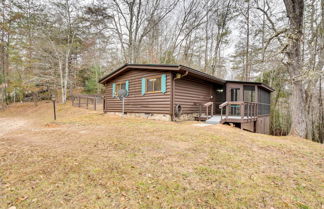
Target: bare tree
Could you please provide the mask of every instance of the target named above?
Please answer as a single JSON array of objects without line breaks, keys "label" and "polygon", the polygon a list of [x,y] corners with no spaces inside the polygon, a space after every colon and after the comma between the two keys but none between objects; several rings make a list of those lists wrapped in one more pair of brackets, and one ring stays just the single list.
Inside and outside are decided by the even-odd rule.
[{"label": "bare tree", "polygon": [[139,56],[140,56],[142,44],[144,39],[176,6],[179,0],[174,0],[168,3],[168,5],[163,5],[163,1],[159,0],[148,1],[138,0],[127,1],[119,0],[113,0],[113,4],[114,11],[112,11],[113,15],[113,26],[116,33],[122,49],[124,56],[125,61],[131,63],[137,61]]},{"label": "bare tree", "polygon": [[290,134],[295,136],[306,137],[307,130],[306,127],[305,102],[304,93],[303,95],[304,89],[302,78],[301,48],[303,33],[304,2],[303,0],[284,0],[285,5],[289,22],[289,34],[288,41],[289,41],[286,53],[288,58],[287,65],[288,72],[290,77],[292,88],[291,104],[292,120]]}]

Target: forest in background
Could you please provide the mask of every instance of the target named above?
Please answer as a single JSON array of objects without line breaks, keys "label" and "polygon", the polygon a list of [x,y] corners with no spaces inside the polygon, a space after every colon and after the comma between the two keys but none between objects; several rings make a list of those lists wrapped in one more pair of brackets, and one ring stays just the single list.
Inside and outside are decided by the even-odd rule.
[{"label": "forest in background", "polygon": [[261,81],[273,87],[276,91],[272,94],[271,115],[271,133],[275,135],[295,135],[323,143],[324,139],[323,78],[324,51],[324,0],[159,0],[28,0],[1,0],[0,29],[0,109],[5,109],[10,103],[21,101],[37,92],[57,91],[61,96],[61,102],[65,103],[71,94],[78,92],[97,94],[101,93],[102,88],[97,82],[100,77],[125,63],[141,63],[182,64],[221,78],[234,79],[249,81]]}]

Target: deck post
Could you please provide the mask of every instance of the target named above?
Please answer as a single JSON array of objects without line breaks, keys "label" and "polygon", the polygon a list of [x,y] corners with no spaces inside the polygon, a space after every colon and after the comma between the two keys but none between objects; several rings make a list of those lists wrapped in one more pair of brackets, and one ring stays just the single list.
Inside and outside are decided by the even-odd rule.
[{"label": "deck post", "polygon": [[222,121],[223,113],[223,106],[221,109],[221,119]]},{"label": "deck post", "polygon": [[247,109],[248,113],[247,111],[247,117],[250,118],[250,103],[248,103],[247,105]]},{"label": "deck post", "polygon": [[206,106],[206,116],[208,119],[208,106]]},{"label": "deck post", "polygon": [[241,103],[240,107],[241,113],[241,119],[245,118],[244,117],[244,103]]},{"label": "deck post", "polygon": [[211,107],[211,117],[213,117],[214,113],[214,104],[212,102]]}]

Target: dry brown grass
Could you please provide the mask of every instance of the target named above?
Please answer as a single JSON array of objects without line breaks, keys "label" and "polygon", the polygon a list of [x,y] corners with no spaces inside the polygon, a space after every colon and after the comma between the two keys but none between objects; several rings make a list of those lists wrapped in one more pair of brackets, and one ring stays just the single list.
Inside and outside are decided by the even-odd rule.
[{"label": "dry brown grass", "polygon": [[59,105],[57,122],[52,121],[51,103],[43,103],[36,107],[31,104],[19,104],[11,106],[7,111],[0,113],[0,208],[8,208],[13,205],[19,208],[315,208],[324,208],[324,171],[323,167],[324,153],[323,145],[318,144],[302,139],[290,137],[276,137],[250,133],[226,126],[218,125],[203,127],[192,126],[194,122],[176,123],[105,115],[100,113],[72,107],[68,105]]}]

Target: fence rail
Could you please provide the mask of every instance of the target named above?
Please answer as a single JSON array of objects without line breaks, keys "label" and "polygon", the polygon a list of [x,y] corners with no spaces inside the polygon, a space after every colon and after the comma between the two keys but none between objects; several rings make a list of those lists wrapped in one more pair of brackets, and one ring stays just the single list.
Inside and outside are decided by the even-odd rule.
[{"label": "fence rail", "polygon": [[82,108],[81,107],[88,109],[98,110],[99,105],[103,104],[103,96],[99,95],[72,95],[71,99],[72,101],[72,106],[78,107]]}]

